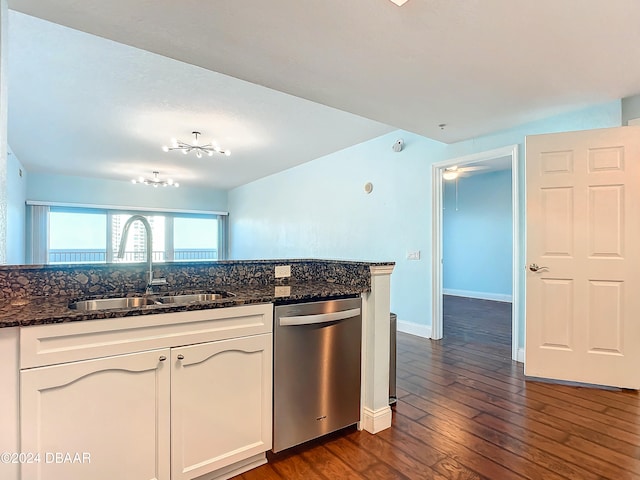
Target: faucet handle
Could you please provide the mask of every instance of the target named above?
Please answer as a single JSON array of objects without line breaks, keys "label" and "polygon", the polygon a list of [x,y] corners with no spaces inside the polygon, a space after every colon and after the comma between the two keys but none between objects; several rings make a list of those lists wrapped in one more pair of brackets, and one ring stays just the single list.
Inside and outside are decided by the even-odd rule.
[{"label": "faucet handle", "polygon": [[153,290],[153,286],[156,285],[162,285],[167,284],[167,282],[166,278],[154,278],[147,284],[145,292],[146,295],[151,295],[154,293]]}]

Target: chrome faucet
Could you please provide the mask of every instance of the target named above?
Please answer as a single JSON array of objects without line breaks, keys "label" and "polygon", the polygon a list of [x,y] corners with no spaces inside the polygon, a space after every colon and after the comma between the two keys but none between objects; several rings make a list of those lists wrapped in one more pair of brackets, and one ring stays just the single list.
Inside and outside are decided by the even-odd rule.
[{"label": "chrome faucet", "polygon": [[166,284],[166,278],[153,279],[153,251],[152,232],[151,225],[145,217],[141,215],[133,215],[125,222],[122,233],[117,257],[122,258],[124,257],[126,242],[131,224],[138,220],[144,225],[146,236],[146,249],[148,272],[148,279],[145,294],[151,294],[153,285]]}]

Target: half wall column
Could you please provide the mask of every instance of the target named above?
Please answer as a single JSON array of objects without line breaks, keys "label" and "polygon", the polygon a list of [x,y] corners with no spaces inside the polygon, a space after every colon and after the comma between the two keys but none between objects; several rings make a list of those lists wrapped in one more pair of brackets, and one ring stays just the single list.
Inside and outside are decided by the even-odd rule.
[{"label": "half wall column", "polygon": [[394,265],[370,266],[371,276],[371,292],[363,295],[363,372],[361,428],[371,433],[375,434],[391,426],[392,412],[389,403],[389,370],[390,348],[390,278]]}]

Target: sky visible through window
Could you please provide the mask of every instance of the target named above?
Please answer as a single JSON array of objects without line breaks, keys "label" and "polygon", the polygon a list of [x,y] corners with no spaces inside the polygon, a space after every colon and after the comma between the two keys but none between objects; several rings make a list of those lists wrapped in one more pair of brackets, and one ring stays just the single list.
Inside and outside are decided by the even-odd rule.
[{"label": "sky visible through window", "polygon": [[[50,251],[107,251],[107,214],[103,212],[82,212],[50,211],[49,246]],[[196,259],[211,258],[212,253],[198,257],[178,255],[178,252],[193,251],[203,251],[214,252],[217,259],[218,218],[186,217],[175,216],[173,220],[173,241],[177,259]],[[165,249],[165,216],[160,214],[146,216],[152,227],[154,257],[160,254],[161,258]],[[134,222],[131,226],[127,240],[126,252],[145,252],[145,234],[142,222]],[[114,251],[118,248],[122,234],[122,228],[131,214],[113,213],[112,218],[111,232]],[[129,258],[135,261],[139,260],[138,256]]]},{"label": "sky visible through window", "polygon": [[107,230],[106,229],[106,214],[84,213],[56,212],[50,212],[50,220],[49,245],[50,249],[106,249]]}]

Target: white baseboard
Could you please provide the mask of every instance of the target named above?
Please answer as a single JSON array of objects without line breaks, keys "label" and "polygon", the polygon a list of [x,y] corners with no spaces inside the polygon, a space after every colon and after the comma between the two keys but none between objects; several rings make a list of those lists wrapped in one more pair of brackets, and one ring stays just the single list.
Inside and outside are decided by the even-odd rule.
[{"label": "white baseboard", "polygon": [[524,363],[525,355],[525,353],[524,348],[518,348],[517,353],[517,357],[516,361],[520,363]]},{"label": "white baseboard", "polygon": [[397,321],[397,330],[401,332],[410,334],[425,338],[431,338],[431,326],[402,321]]},{"label": "white baseboard", "polygon": [[452,289],[443,289],[443,294],[448,295],[471,298],[488,300],[512,303],[512,295],[505,294],[501,294],[482,292],[471,291]]},{"label": "white baseboard", "polygon": [[388,405],[375,411],[365,407],[363,408],[362,423],[363,428],[370,433],[374,434],[391,427],[392,421],[392,410]]}]

